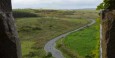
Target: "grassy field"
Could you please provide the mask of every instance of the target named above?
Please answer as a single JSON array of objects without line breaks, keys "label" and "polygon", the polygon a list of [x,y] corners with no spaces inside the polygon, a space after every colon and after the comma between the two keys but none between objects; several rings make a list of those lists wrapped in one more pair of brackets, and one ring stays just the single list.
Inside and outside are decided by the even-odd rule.
[{"label": "grassy field", "polygon": [[[46,54],[43,48],[44,48],[44,46],[48,41],[57,36],[66,32],[73,30],[82,26],[89,23],[90,21],[86,19],[91,19],[96,17],[99,16],[94,14],[98,12],[93,10],[91,11],[90,12],[86,10],[87,11],[83,10],[83,12],[79,10],[75,11],[77,10],[45,10],[29,9],[17,9],[19,10],[15,10],[16,18],[17,29],[19,34],[19,37],[21,41],[22,48],[22,52],[23,58],[48,58],[44,56],[46,56]],[[92,16],[92,17],[90,16],[91,14]],[[28,14],[29,12],[29,16]],[[83,15],[85,16],[82,16]]]},{"label": "grassy field", "polygon": [[62,18],[64,19],[49,18],[19,18],[21,19],[17,19],[17,27],[19,32],[20,38],[22,42],[22,51],[24,56],[27,55],[33,54],[32,55],[32,56],[36,56],[36,55],[40,57],[40,56],[44,56],[45,53],[43,49],[44,46],[47,42],[48,41],[53,38],[61,34],[77,28],[84,25],[88,23],[88,20],[80,19],[70,19]]},{"label": "grassy field", "polygon": [[66,57],[67,58],[99,58],[99,20],[97,20],[97,22],[93,25],[89,27],[88,27],[85,29],[81,30],[77,32],[75,32],[62,39],[57,42],[57,47],[63,52]]}]

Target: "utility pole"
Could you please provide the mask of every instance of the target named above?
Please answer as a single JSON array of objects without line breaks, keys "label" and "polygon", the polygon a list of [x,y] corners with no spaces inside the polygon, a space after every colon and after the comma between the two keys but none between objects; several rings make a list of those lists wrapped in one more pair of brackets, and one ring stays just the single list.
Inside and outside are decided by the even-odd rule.
[{"label": "utility pole", "polygon": [[16,28],[13,16],[12,15],[12,11],[11,0],[0,0],[0,58],[21,58],[21,48],[20,43],[16,29]]},{"label": "utility pole", "polygon": [[[114,8],[115,10],[114,4],[115,6],[115,1],[114,0],[110,0],[110,4],[108,8],[102,11],[101,18],[102,19],[101,22],[101,48],[102,46],[101,50],[102,48],[102,53],[101,54],[102,58],[115,58],[115,12]],[[101,57],[100,56],[100,58],[101,58]]]}]

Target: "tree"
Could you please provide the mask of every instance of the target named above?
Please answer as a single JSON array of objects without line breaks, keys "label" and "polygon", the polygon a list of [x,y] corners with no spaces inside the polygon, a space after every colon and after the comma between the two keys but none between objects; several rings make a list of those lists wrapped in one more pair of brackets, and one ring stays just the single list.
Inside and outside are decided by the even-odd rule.
[{"label": "tree", "polygon": [[101,19],[102,24],[101,22],[102,27],[101,25],[102,29],[102,34],[101,32],[102,37],[101,41],[102,53],[102,58],[115,58],[115,9],[114,4],[115,6],[115,1],[113,0],[104,0],[104,2],[103,3],[105,8],[104,9],[102,12],[101,18],[102,20]]},{"label": "tree", "polygon": [[14,19],[12,15],[12,13],[11,0],[0,0],[0,58],[21,58],[21,49],[20,44],[17,33],[16,28],[14,23]]}]

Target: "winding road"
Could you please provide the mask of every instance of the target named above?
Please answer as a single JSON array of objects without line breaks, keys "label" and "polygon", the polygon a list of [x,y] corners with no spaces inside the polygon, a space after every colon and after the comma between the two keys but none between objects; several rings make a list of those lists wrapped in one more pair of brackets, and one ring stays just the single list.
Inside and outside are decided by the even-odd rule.
[{"label": "winding road", "polygon": [[102,25],[100,23],[100,58],[102,58]]},{"label": "winding road", "polygon": [[56,41],[62,38],[67,36],[68,34],[78,31],[87,27],[88,26],[90,26],[94,24],[95,22],[95,20],[91,19],[92,22],[86,25],[75,30],[69,32],[61,35],[55,38],[54,38],[47,43],[46,44],[44,48],[44,51],[45,49],[46,53],[51,52],[53,57],[56,58],[64,58],[63,54],[62,54],[60,50],[59,52],[59,50],[55,48],[56,44]]}]

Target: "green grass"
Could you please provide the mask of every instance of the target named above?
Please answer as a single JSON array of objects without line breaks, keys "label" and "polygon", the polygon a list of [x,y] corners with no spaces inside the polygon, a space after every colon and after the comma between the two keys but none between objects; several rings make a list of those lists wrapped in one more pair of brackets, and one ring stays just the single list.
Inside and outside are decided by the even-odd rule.
[{"label": "green grass", "polygon": [[[84,10],[86,9],[82,10],[53,10],[49,9],[51,10],[45,9],[15,9],[12,11],[20,12],[24,12],[37,14],[39,16],[48,17],[46,16],[51,17],[56,17],[60,18],[61,16],[61,18],[68,17],[80,19],[82,18],[83,19],[94,19],[95,17],[95,20],[98,16],[98,11],[94,10]],[[20,17],[20,14],[19,15]],[[22,15],[23,15],[23,14],[22,13]],[[30,15],[30,17],[31,17],[31,16]]]},{"label": "green grass", "polygon": [[45,55],[45,51],[43,50],[44,46],[48,41],[57,36],[64,33],[74,29],[79,28],[79,27],[84,25],[88,23],[89,21],[90,20],[80,19],[73,19],[69,18],[71,19],[65,18],[61,18],[45,17],[39,17],[41,18],[37,17],[39,18],[19,18],[16,20],[18,32],[19,32],[19,36],[21,40],[22,44],[22,50],[23,58],[29,57],[33,58],[38,57],[44,57]]},{"label": "green grass", "polygon": [[31,50],[32,52],[32,49],[30,49],[34,44],[36,42],[28,41],[22,41],[21,43],[22,45],[23,43],[22,48],[23,55],[27,55]]},{"label": "green grass", "polygon": [[90,51],[94,49],[95,47],[94,46],[96,45],[96,41],[94,40],[96,40],[95,36],[96,32],[95,34],[96,29],[95,31],[94,27],[90,27],[90,29],[86,29],[80,32],[80,31],[76,33],[74,33],[68,36],[64,41],[65,45],[69,46],[70,48],[75,50],[78,51],[79,54],[85,56],[90,53],[87,52]]},{"label": "green grass", "polygon": [[[94,11],[86,11],[82,10],[84,11],[74,10],[75,11],[71,10],[43,10],[35,9],[37,10],[33,9],[15,9],[15,11],[22,12],[32,13],[37,15],[41,17],[31,17],[25,18],[27,17],[23,18],[16,18],[16,22],[19,35],[19,37],[21,41],[22,48],[22,52],[23,58],[45,58],[43,57],[47,55],[46,54],[43,48],[44,48],[44,46],[48,41],[57,36],[66,32],[68,32],[75,29],[80,27],[90,22],[91,21],[85,19],[89,19],[93,18],[98,17],[96,13],[98,12]],[[72,55],[71,52],[70,54]],[[20,15],[19,13],[18,15]]]},{"label": "green grass", "polygon": [[[77,32],[72,33],[66,37],[58,41],[57,46],[64,54],[66,57],[67,58],[76,58],[76,57],[80,58],[84,58],[87,57],[85,58],[89,57],[96,58],[94,57],[98,58],[99,56],[99,23],[97,23],[85,29],[81,30]],[[70,53],[67,53],[68,52]]]}]

